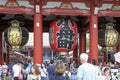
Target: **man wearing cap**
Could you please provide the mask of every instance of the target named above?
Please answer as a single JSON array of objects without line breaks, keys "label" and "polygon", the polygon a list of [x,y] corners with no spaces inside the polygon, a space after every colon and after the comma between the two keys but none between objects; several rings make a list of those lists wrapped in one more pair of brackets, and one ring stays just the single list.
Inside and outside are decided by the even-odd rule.
[{"label": "man wearing cap", "polygon": [[77,73],[77,80],[97,80],[97,76],[95,66],[87,62],[88,60],[88,55],[86,53],[82,53],[80,56],[81,65],[79,67]]}]

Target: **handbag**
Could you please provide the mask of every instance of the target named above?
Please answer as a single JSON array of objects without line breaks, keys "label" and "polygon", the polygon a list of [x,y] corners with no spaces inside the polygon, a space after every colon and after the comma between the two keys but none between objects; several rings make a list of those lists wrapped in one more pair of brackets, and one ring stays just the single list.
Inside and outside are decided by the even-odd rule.
[{"label": "handbag", "polygon": [[23,74],[22,76],[21,71],[18,76],[18,79],[21,80],[23,79]]}]

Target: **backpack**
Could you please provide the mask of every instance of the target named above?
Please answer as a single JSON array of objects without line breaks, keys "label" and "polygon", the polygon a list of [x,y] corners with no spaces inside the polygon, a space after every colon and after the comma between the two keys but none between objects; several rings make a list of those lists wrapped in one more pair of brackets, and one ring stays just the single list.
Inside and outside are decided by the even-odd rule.
[{"label": "backpack", "polygon": [[65,72],[65,74],[66,80],[70,80],[70,78],[68,74],[70,72]]},{"label": "backpack", "polygon": [[67,80],[65,76],[61,75],[57,75],[55,74],[53,78],[50,80]]}]

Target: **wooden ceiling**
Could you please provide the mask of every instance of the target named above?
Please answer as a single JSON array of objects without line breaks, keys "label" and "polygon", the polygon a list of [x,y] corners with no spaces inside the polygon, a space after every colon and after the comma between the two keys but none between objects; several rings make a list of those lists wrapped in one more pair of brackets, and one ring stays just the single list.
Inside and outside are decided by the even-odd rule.
[{"label": "wooden ceiling", "polygon": [[[90,1],[95,3],[93,4],[96,6],[100,6],[104,3],[107,3],[112,4],[110,3],[114,4],[112,3],[117,4],[119,4],[120,2],[120,0],[43,0],[44,3],[48,2],[46,1],[50,1],[65,2],[83,2],[87,4],[90,4]],[[89,26],[89,22],[85,23],[84,22],[86,21],[84,21],[86,18],[87,17],[74,16],[79,20],[77,21],[76,21],[80,29],[82,25],[83,28],[85,28]],[[3,17],[7,14],[1,14],[0,17],[0,26],[4,31],[8,26],[9,28],[8,22],[12,19],[9,19],[3,20]],[[43,30],[44,32],[48,32],[50,23],[57,18],[57,16],[55,19],[49,20],[44,20],[46,16],[43,16]],[[33,20],[25,19],[25,25],[24,25],[29,31],[33,32],[33,22],[34,24]],[[33,4],[33,1],[35,0],[29,0],[30,3]],[[16,0],[19,1],[29,1],[27,0]],[[100,25],[101,23],[103,22],[99,20]],[[117,20],[120,20],[118,17]],[[40,0],[36,0],[38,1]],[[87,18],[88,19],[88,16]]]},{"label": "wooden ceiling", "polygon": [[[87,17],[73,16],[70,17],[75,20],[78,25],[78,27],[79,31],[83,30],[87,30],[88,29],[89,31],[89,18]],[[120,34],[120,22],[119,24],[120,20],[120,17],[109,17],[111,18],[107,17],[99,17],[99,30],[101,27],[100,26],[102,23],[113,22],[117,25],[116,26],[115,28],[119,31]],[[55,18],[49,19],[48,16],[43,16],[43,32],[49,32],[49,27],[51,22],[58,18],[60,17],[58,16],[50,16]],[[3,32],[6,28],[10,27],[9,22],[14,19],[11,18],[9,19],[4,19],[3,21],[3,17],[5,17],[5,14],[1,14],[0,17],[0,28]],[[25,19],[24,21],[25,25],[22,27],[26,27],[27,28],[29,32],[33,32],[34,28],[33,30],[34,24],[34,20],[32,19],[33,20]]]},{"label": "wooden ceiling", "polygon": [[[54,16],[56,15],[52,16],[43,16],[43,32],[48,32],[49,30],[50,23],[56,19],[60,17],[58,16]],[[3,19],[6,15],[7,14],[1,14],[0,17],[0,28],[3,32],[7,27],[11,27],[10,26],[9,22],[14,19],[14,17],[12,18],[13,17],[9,18]],[[31,19],[31,20],[26,18],[22,21],[25,23],[23,27],[25,27],[29,30],[27,31],[33,32],[34,21],[34,16],[30,15],[33,17],[33,19]],[[81,27],[81,24],[84,28],[88,27],[86,25],[82,25],[81,22],[84,23],[81,21],[83,21],[85,17],[75,16],[71,16],[72,19],[76,21],[79,27]],[[12,16],[12,14],[8,15],[10,16],[6,16],[8,17]],[[26,16],[25,14],[24,16]],[[14,14],[14,16],[15,16],[15,15]],[[52,17],[52,18],[51,19],[51,17]]]}]

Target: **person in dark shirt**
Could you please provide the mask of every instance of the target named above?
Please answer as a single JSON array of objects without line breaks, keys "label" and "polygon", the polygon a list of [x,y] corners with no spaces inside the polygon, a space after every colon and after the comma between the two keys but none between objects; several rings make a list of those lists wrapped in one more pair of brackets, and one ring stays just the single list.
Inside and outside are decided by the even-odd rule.
[{"label": "person in dark shirt", "polygon": [[64,76],[63,75],[66,69],[65,65],[63,64],[65,63],[61,63],[57,65],[56,66],[55,71],[55,75],[53,79],[54,80],[66,80],[68,79]]},{"label": "person in dark shirt", "polygon": [[115,66],[115,61],[116,60],[112,59],[110,61],[110,70],[111,76],[113,80],[115,79],[118,73],[118,68],[119,67]]},{"label": "person in dark shirt", "polygon": [[49,76],[48,75],[49,80],[53,80],[55,70],[54,61],[55,60],[50,60],[50,65],[47,67],[47,71]]}]

